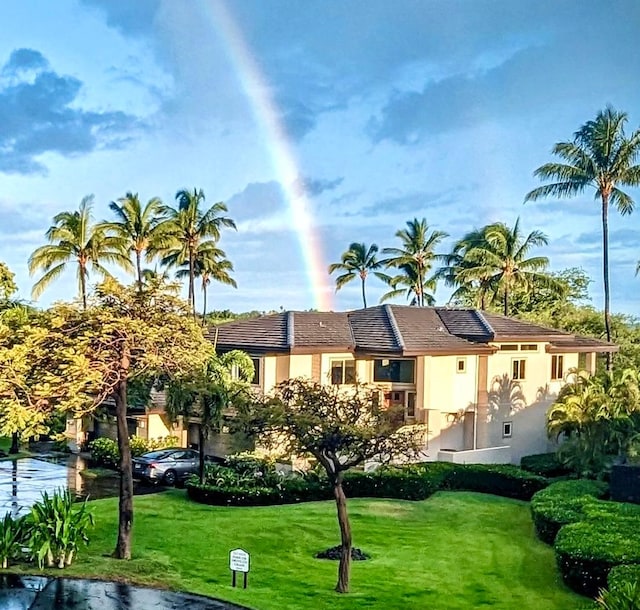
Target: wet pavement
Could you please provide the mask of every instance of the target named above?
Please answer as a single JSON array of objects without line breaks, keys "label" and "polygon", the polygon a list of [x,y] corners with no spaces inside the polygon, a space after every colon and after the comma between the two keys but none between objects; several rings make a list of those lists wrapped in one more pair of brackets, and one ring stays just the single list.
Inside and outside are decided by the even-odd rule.
[{"label": "wet pavement", "polygon": [[121,583],[31,576],[5,575],[0,577],[0,609],[5,610],[170,610],[174,609],[187,610],[248,610],[243,607],[219,600],[200,596],[133,586]]},{"label": "wet pavement", "polygon": [[[118,496],[119,478],[115,471],[112,476],[93,478],[85,478],[79,473],[88,467],[88,462],[80,456],[74,455],[44,455],[36,457],[0,461],[0,518],[9,511],[14,517],[28,512],[31,505],[40,499],[43,490],[50,494],[59,489],[70,489],[79,500],[86,498],[95,499]],[[134,493],[138,495],[160,491],[164,488],[137,481],[134,484]]]}]

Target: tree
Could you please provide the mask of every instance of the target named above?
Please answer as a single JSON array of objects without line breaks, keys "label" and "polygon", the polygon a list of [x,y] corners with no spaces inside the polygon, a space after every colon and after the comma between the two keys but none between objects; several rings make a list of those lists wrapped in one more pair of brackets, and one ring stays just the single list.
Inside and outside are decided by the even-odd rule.
[{"label": "tree", "polygon": [[471,281],[480,279],[484,286],[490,287],[494,299],[501,299],[504,316],[509,315],[510,296],[515,288],[519,287],[529,291],[534,281],[541,285],[553,286],[554,282],[550,276],[541,272],[548,266],[547,257],[527,257],[533,247],[547,244],[547,237],[541,231],[533,231],[524,237],[520,230],[519,218],[511,230],[505,223],[494,223],[483,228],[479,233],[483,237],[465,252],[465,266],[457,275],[457,282]]},{"label": "tree", "polygon": [[53,218],[53,225],[48,229],[46,236],[50,244],[39,247],[32,254],[29,260],[29,271],[31,275],[40,270],[45,272],[32,288],[32,296],[37,299],[50,283],[61,275],[71,261],[76,263],[80,298],[85,309],[87,305],[87,281],[89,274],[89,267],[104,277],[112,277],[102,263],[114,263],[127,270],[131,270],[131,262],[126,254],[126,245],[121,237],[108,234],[104,226],[92,224],[91,210],[93,203],[93,196],[87,196],[82,199],[78,212],[61,212]]},{"label": "tree", "polygon": [[[640,165],[635,163],[640,151],[640,128],[627,137],[625,131],[625,125],[628,119],[627,114],[608,107],[598,113],[595,119],[587,122],[575,133],[573,141],[557,143],[551,151],[563,161],[544,164],[535,170],[534,175],[544,181],[551,180],[555,181],[532,190],[526,195],[525,202],[548,197],[567,198],[582,194],[588,188],[594,188],[596,200],[600,198],[602,227],[603,257],[604,312],[607,341],[611,340],[608,234],[608,212],[610,203],[624,216],[633,212],[634,200],[618,187],[625,186],[637,187],[640,183]],[[611,368],[611,360],[608,355],[606,367]]]},{"label": "tree", "polygon": [[15,275],[5,263],[0,261],[0,302],[8,302],[17,291],[17,286],[15,282]]},{"label": "tree", "polygon": [[[203,294],[203,310],[202,314],[204,326],[207,307],[207,293],[209,285],[214,281],[237,288],[237,283],[229,273],[234,271],[233,264],[226,258],[226,254],[222,249],[218,248],[215,242],[211,241],[207,241],[199,244],[194,255],[194,263],[193,268],[195,277],[201,279],[201,286]],[[185,262],[182,268],[177,271],[176,276],[177,278],[189,277],[190,270],[187,262]]]},{"label": "tree", "polygon": [[184,189],[176,193],[177,208],[166,206],[162,209],[165,219],[159,226],[159,233],[157,242],[151,252],[158,252],[163,256],[162,263],[171,266],[180,266],[186,262],[189,271],[188,300],[195,317],[195,265],[196,253],[200,244],[206,241],[219,242],[221,227],[236,228],[235,222],[231,218],[221,215],[228,211],[226,205],[222,202],[217,202],[204,211],[205,195],[202,190],[195,189],[191,191]]},{"label": "tree", "polygon": [[144,253],[148,251],[158,233],[157,228],[161,219],[160,213],[162,208],[162,201],[156,197],[149,200],[143,208],[137,193],[127,192],[125,196],[121,198],[116,202],[111,202],[109,206],[116,216],[117,220],[112,222],[106,222],[102,225],[107,231],[111,231],[123,241],[127,250],[134,254],[136,275],[139,293],[143,288],[143,281],[142,258]]},{"label": "tree", "polygon": [[146,288],[140,293],[137,287],[124,287],[114,280],[107,280],[96,288],[95,300],[87,310],[80,311],[72,305],[62,304],[53,308],[50,329],[42,341],[41,347],[57,361],[58,354],[70,348],[79,360],[86,374],[86,383],[83,391],[70,395],[66,390],[64,375],[51,381],[52,387],[63,395],[59,401],[61,410],[89,413],[110,397],[115,402],[120,463],[119,525],[114,557],[130,560],[133,516],[133,495],[131,455],[127,423],[128,384],[139,380],[166,379],[201,368],[214,351],[211,343],[204,338],[201,328],[189,316],[183,302],[170,291],[157,286]]},{"label": "tree", "polygon": [[343,483],[344,472],[368,460],[386,461],[399,456],[416,456],[422,444],[422,428],[416,426],[397,429],[394,410],[379,407],[379,391],[376,387],[358,386],[354,387],[323,385],[303,379],[291,379],[278,385],[271,396],[256,398],[254,402],[244,406],[246,410],[240,413],[240,418],[245,424],[245,429],[254,435],[260,443],[273,448],[285,455],[311,454],[324,469],[333,488],[341,537],[341,553],[336,591],[346,593],[349,589],[352,538]]},{"label": "tree", "polygon": [[442,255],[437,254],[433,251],[448,234],[441,231],[431,231],[425,218],[421,220],[415,219],[406,223],[408,228],[399,230],[395,235],[401,240],[401,247],[384,248],[383,253],[391,256],[381,261],[388,268],[392,267],[398,269],[399,273],[388,280],[392,290],[384,295],[381,300],[387,300],[405,294],[411,295],[415,305],[420,306],[433,302],[433,298],[425,292],[434,287],[437,278],[426,278],[436,260],[441,259]]},{"label": "tree", "polygon": [[600,476],[613,456],[617,456],[623,459],[636,452],[640,446],[640,381],[636,370],[628,369],[592,376],[584,371],[576,371],[572,373],[568,384],[563,387],[547,415],[547,429],[550,436],[556,438],[563,435],[569,437],[562,445],[559,452],[562,460],[583,476]]},{"label": "tree", "polygon": [[166,387],[166,410],[172,422],[181,417],[187,420],[194,418],[198,420],[199,447],[199,476],[201,485],[205,483],[204,452],[205,442],[211,432],[218,429],[223,415],[223,410],[245,399],[250,389],[250,383],[254,375],[254,366],[250,357],[242,351],[234,350],[221,355],[213,355],[201,369],[192,371],[188,374],[174,378]]},{"label": "tree", "polygon": [[363,304],[365,309],[367,306],[365,284],[367,278],[370,272],[373,272],[375,276],[384,281],[389,279],[387,275],[378,271],[382,266],[382,262],[377,259],[378,247],[375,243],[368,246],[364,243],[353,242],[349,246],[348,250],[341,255],[341,262],[329,265],[328,269],[329,275],[338,271],[342,273],[336,277],[336,291],[340,289],[357,277],[361,279],[361,285]]}]

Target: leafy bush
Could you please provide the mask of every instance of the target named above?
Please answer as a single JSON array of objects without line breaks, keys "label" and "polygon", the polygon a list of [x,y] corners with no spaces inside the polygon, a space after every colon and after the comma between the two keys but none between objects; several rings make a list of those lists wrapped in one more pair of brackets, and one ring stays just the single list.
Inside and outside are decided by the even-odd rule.
[{"label": "leafy bush", "polygon": [[608,591],[602,591],[597,599],[598,607],[604,610],[640,610],[640,565],[621,565],[611,569],[608,578]]},{"label": "leafy bush", "polygon": [[536,493],[531,500],[531,507],[532,517],[537,534],[540,539],[548,544],[553,544],[558,532],[563,525],[580,521],[586,517],[585,506],[596,498],[602,498],[606,496],[608,488],[606,483],[589,480],[572,480],[553,483],[546,488]]},{"label": "leafy bush", "polygon": [[[89,443],[89,449],[91,452],[92,460],[98,464],[110,468],[117,468],[120,460],[120,454],[117,441],[106,437],[102,437],[94,440]],[[145,439],[134,435],[129,438],[132,457],[137,457],[147,452],[167,447],[172,447],[179,446],[179,441],[178,437],[170,436],[153,439]]]},{"label": "leafy bush", "polygon": [[14,519],[8,512],[0,522],[0,565],[2,569],[8,568],[10,560],[14,559],[19,553],[24,532],[24,518]]},{"label": "leafy bush", "polygon": [[544,477],[527,472],[515,466],[507,465],[497,465],[470,464],[466,465],[454,465],[454,467],[446,478],[445,485],[447,489],[473,491],[491,494],[528,501],[537,492],[544,488],[549,484],[548,480]]},{"label": "leafy bush", "polygon": [[[440,489],[462,489],[496,494],[514,498],[529,499],[533,493],[548,484],[546,479],[510,466],[480,465],[459,465],[441,462],[419,464],[391,467],[382,467],[372,472],[350,471],[346,473],[343,482],[345,493],[348,497],[373,497],[412,500],[424,500]],[[268,475],[261,478],[251,474],[240,474],[227,467],[207,465],[207,485],[201,486],[192,481],[187,484],[189,495],[192,499],[213,504],[247,504],[254,500],[264,505],[270,499],[273,504],[329,499],[333,497],[333,492],[326,478],[312,473],[303,477],[295,475],[286,477],[277,475],[272,480]],[[265,489],[272,489],[272,494],[266,494]]]},{"label": "leafy bush", "polygon": [[551,478],[569,475],[572,471],[561,462],[555,452],[551,453],[535,454],[522,457],[520,465],[522,469],[532,473]]},{"label": "leafy bush", "polygon": [[41,500],[34,504],[24,523],[27,545],[30,549],[32,558],[36,560],[41,568],[45,565],[52,568],[55,564],[59,569],[71,564],[81,543],[88,544],[87,530],[93,523],[93,514],[88,510],[86,501],[79,505],[75,504],[73,495],[68,491],[56,491],[50,496],[44,491]]},{"label": "leafy bush", "polygon": [[576,592],[593,597],[606,586],[608,574],[613,567],[626,564],[640,564],[640,532],[637,518],[610,517],[610,518],[583,521],[563,526],[557,535],[554,547],[559,568],[565,583]]}]

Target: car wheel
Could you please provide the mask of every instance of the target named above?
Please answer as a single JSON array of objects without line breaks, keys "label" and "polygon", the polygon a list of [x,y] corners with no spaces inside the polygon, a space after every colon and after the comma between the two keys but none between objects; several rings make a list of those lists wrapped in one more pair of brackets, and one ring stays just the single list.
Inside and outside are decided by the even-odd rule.
[{"label": "car wheel", "polygon": [[170,486],[173,486],[176,482],[177,477],[176,476],[176,472],[173,470],[168,470],[164,475],[163,479],[163,483]]}]

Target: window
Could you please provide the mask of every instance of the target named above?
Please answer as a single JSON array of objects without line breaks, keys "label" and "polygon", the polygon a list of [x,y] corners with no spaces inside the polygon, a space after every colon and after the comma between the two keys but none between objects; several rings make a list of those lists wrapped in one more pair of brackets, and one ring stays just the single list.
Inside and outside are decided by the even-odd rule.
[{"label": "window", "polygon": [[466,371],[466,358],[457,358],[456,363],[456,369],[457,373],[465,373]]},{"label": "window", "polygon": [[587,354],[585,353],[579,353],[578,358],[578,369],[583,370],[587,369]]},{"label": "window", "polygon": [[409,418],[415,418],[416,412],[416,392],[408,392],[407,397],[406,416]]},{"label": "window", "polygon": [[374,362],[374,382],[385,382],[406,383],[411,384],[415,383],[414,364],[414,360],[404,359],[376,359]]},{"label": "window", "polygon": [[520,350],[523,351],[536,351],[539,349],[538,348],[537,344],[521,344],[520,346]]},{"label": "window", "polygon": [[331,360],[331,385],[354,384],[356,381],[355,360]]},{"label": "window", "polygon": [[511,438],[512,436],[512,430],[513,426],[511,421],[504,421],[502,427],[502,437],[505,438]]},{"label": "window", "polygon": [[551,379],[554,380],[563,379],[563,355],[552,355],[551,374]]},{"label": "window", "polygon": [[254,374],[250,384],[254,385],[260,385],[261,379],[261,358],[251,358],[254,368]]},{"label": "window", "polygon": [[503,351],[517,351],[518,349],[518,345],[516,344],[506,344],[500,346],[500,350]]},{"label": "window", "polygon": [[525,380],[526,361],[525,359],[513,359],[512,362],[512,380]]}]

